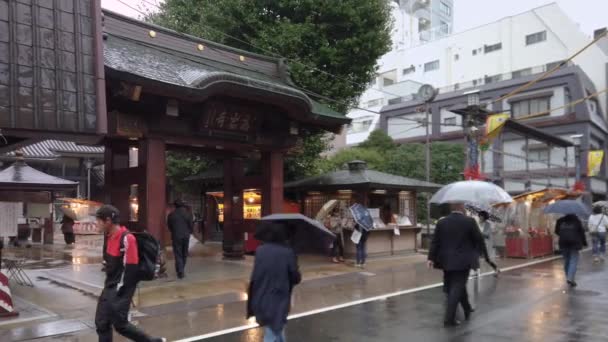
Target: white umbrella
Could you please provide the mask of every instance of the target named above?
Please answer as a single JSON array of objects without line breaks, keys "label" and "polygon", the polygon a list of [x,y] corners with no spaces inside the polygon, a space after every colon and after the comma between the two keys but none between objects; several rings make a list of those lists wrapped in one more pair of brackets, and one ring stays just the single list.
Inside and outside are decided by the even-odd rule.
[{"label": "white umbrella", "polygon": [[323,222],[324,220],[339,203],[338,201],[334,199],[335,200],[330,200],[323,205],[323,206],[317,214],[315,218],[318,222]]},{"label": "white umbrella", "polygon": [[509,194],[503,189],[492,183],[480,181],[461,181],[449,184],[441,188],[438,192],[434,194],[430,201],[437,204],[452,203],[464,203],[469,202],[481,204],[490,205],[505,203],[511,203],[513,200]]}]

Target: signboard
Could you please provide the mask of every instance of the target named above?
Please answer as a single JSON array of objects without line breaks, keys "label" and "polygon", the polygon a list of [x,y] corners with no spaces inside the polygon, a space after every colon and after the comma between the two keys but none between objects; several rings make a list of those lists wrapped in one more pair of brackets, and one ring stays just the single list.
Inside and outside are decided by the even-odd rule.
[{"label": "signboard", "polygon": [[22,202],[0,202],[0,237],[12,237],[17,236],[18,226],[18,219],[21,215],[22,211]]},{"label": "signboard", "polygon": [[199,122],[199,129],[202,131],[211,131],[215,130],[232,132],[244,135],[249,135],[255,131],[256,115],[251,110],[251,109],[242,105],[217,101],[210,101],[206,105]]}]

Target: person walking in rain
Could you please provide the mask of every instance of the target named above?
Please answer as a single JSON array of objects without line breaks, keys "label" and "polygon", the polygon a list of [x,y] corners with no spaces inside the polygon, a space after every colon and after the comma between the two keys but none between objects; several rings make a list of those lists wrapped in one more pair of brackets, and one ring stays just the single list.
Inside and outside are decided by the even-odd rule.
[{"label": "person walking in rain", "polygon": [[67,246],[75,243],[74,225],[75,223],[74,219],[66,215],[64,215],[61,222],[61,230],[64,236],[64,240]]},{"label": "person walking in rain", "polygon": [[97,226],[107,235],[107,242],[104,248],[104,258],[106,262],[106,277],[103,290],[98,300],[95,318],[95,325],[100,342],[113,342],[112,326],[120,335],[137,342],[162,342],[167,340],[163,338],[150,336],[129,322],[129,312],[131,303],[137,287],[138,279],[138,268],[139,258],[137,240],[126,228],[120,225],[119,213],[118,209],[110,205],[104,205],[96,212]]},{"label": "person walking in rain", "polygon": [[335,263],[340,263],[344,262],[344,250],[342,218],[340,214],[340,210],[337,208],[332,211],[331,215],[327,217],[325,225],[330,231],[334,233],[336,237],[332,245],[331,251],[332,257],[332,261]]},{"label": "person walking in rain", "polygon": [[193,231],[193,220],[192,216],[181,199],[174,202],[175,210],[167,216],[168,227],[171,233],[174,257],[175,257],[175,267],[178,279],[181,279],[185,277],[185,269],[188,253],[190,237]]},{"label": "person walking in rain", "polygon": [[559,239],[559,245],[564,261],[564,267],[567,283],[571,287],[576,287],[577,285],[575,279],[579,257],[579,253],[582,248],[587,246],[587,242],[583,226],[577,215],[569,214],[559,219],[556,223],[555,232]]},{"label": "person walking in rain", "polygon": [[285,342],[284,328],[287,322],[287,317],[290,310],[291,298],[293,288],[302,281],[295,253],[288,245],[284,225],[276,222],[265,222],[265,231],[263,243],[256,251],[253,271],[251,277],[248,291],[247,318],[255,317],[258,324],[264,328],[264,342]]},{"label": "person walking in rain", "polygon": [[470,304],[466,287],[470,271],[475,264],[476,258],[478,264],[479,254],[478,249],[483,243],[483,238],[476,222],[472,217],[466,217],[464,205],[459,203],[451,204],[452,213],[439,221],[435,230],[428,257],[428,268],[438,268],[443,270],[448,298],[444,321],[444,326],[449,327],[456,326],[460,324],[456,319],[456,314],[458,303],[463,307],[465,318],[469,319],[474,310]]},{"label": "person walking in rain", "polygon": [[604,260],[606,252],[606,234],[608,226],[608,217],[604,213],[603,208],[599,206],[595,206],[593,209],[593,214],[589,217],[588,222],[588,228],[591,234],[593,251],[594,262],[599,262]]}]

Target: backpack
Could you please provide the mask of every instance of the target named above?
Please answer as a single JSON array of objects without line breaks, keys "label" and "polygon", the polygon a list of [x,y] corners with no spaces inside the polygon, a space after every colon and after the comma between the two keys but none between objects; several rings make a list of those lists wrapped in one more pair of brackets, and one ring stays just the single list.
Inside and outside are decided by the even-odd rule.
[{"label": "backpack", "polygon": [[131,232],[127,231],[122,234],[120,244],[121,251],[124,253],[124,239],[127,234],[132,234],[135,238],[137,243],[139,264],[138,262],[137,280],[141,281],[148,281],[153,280],[157,277],[160,266],[160,244],[149,232]]},{"label": "backpack", "polygon": [[580,239],[580,235],[576,224],[571,222],[565,221],[560,223],[560,228],[559,241],[561,245],[568,246],[575,246],[581,243]]}]

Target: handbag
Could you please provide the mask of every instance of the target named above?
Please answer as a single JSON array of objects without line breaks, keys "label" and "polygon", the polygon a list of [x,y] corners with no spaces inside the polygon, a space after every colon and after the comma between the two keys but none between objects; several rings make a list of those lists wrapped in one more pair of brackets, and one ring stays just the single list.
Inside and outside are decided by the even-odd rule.
[{"label": "handbag", "polygon": [[603,213],[602,216],[599,221],[595,227],[596,228],[590,229],[590,233],[595,234],[599,233],[598,232],[598,229],[603,220],[605,215]]}]

